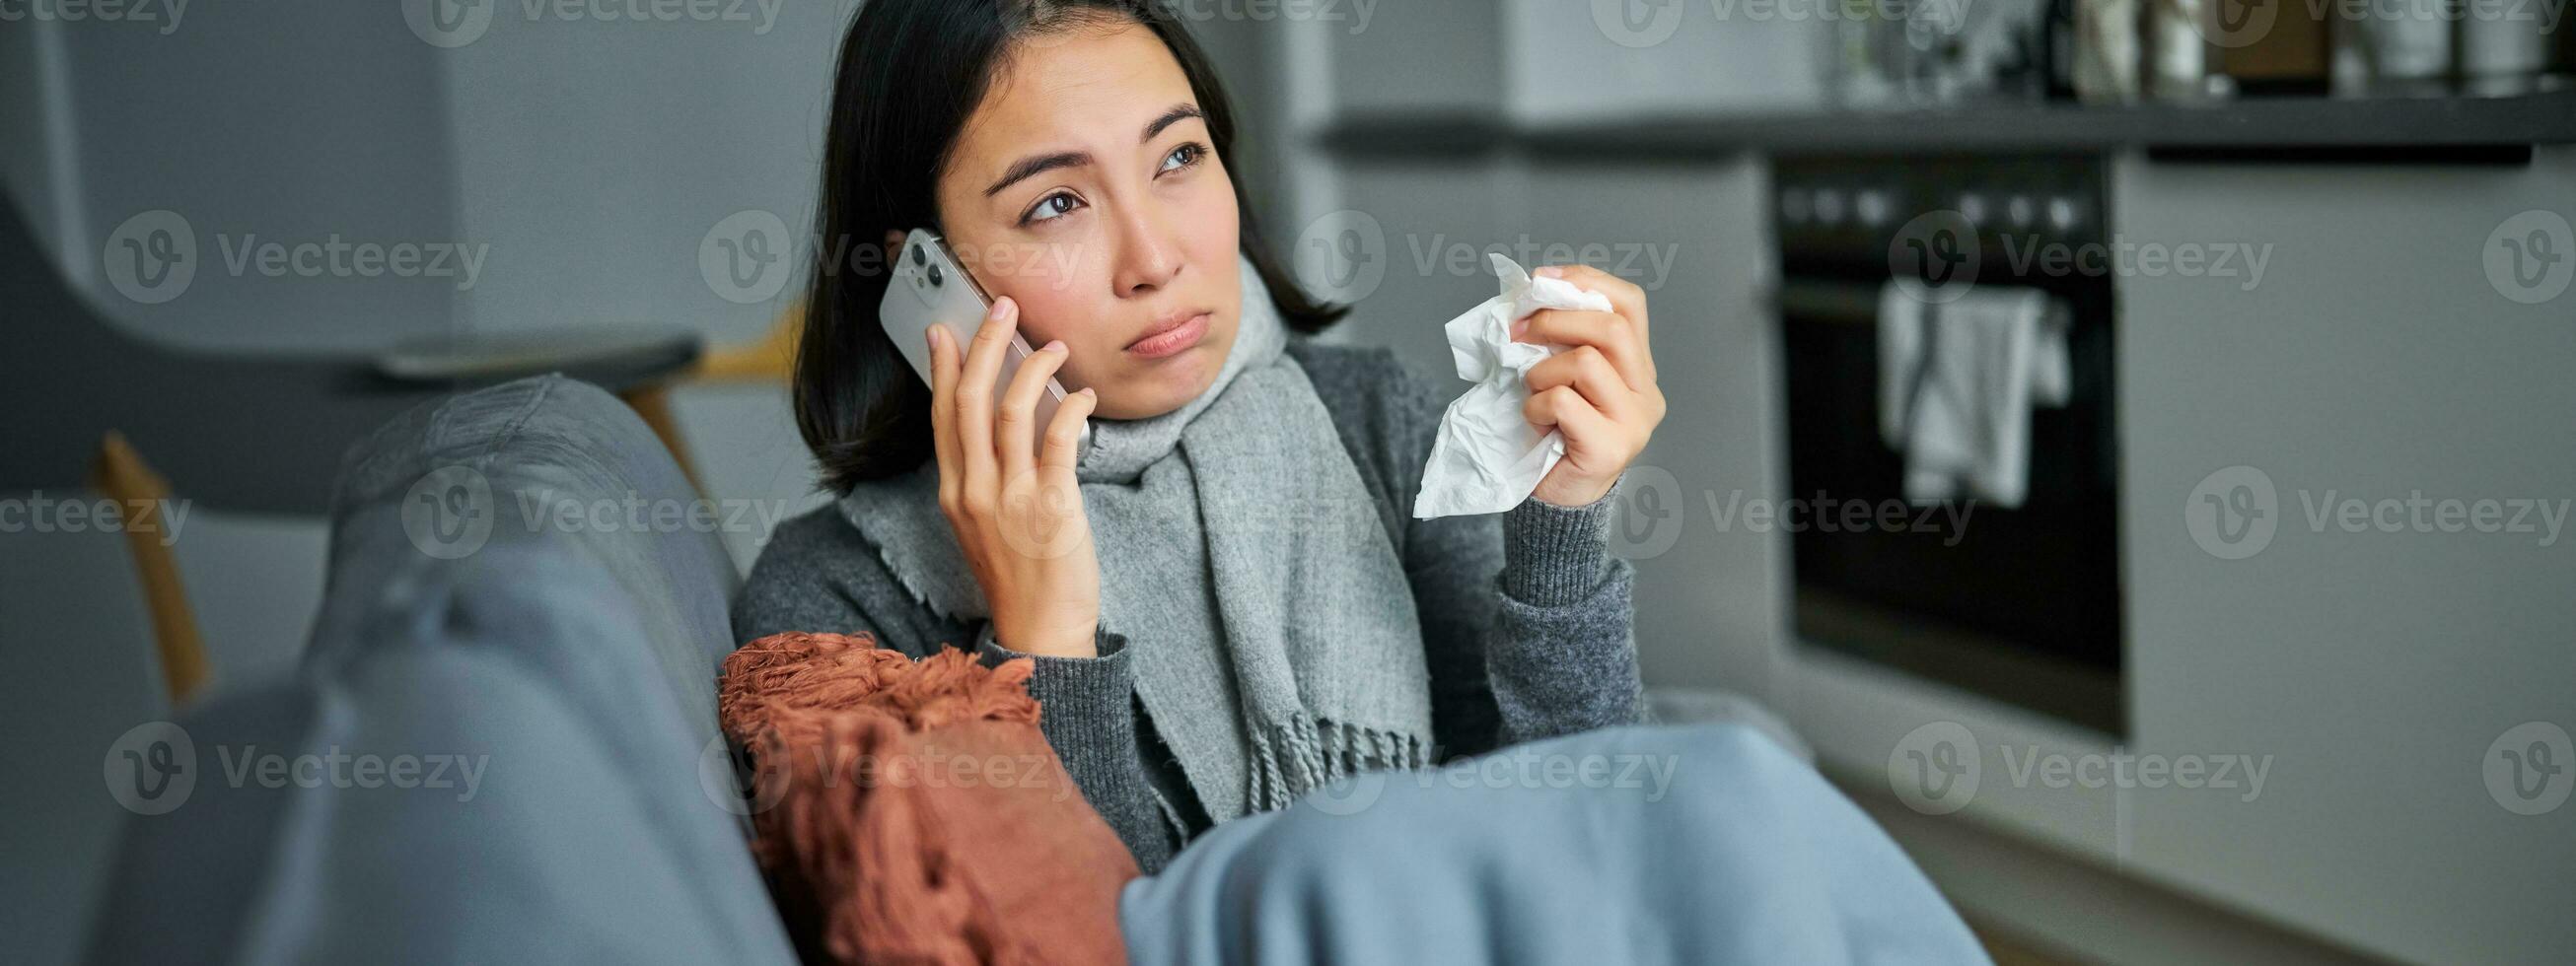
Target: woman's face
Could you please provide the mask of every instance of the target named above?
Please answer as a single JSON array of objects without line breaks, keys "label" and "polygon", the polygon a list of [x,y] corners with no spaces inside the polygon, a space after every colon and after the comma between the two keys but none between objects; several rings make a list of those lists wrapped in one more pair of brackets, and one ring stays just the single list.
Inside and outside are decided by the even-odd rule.
[{"label": "woman's face", "polygon": [[1193,400],[1211,384],[1237,333],[1240,303],[1237,200],[1185,75],[1162,42],[1140,25],[1101,23],[1041,37],[1016,47],[987,97],[968,120],[936,189],[945,238],[988,293],[1013,298],[1022,310],[1019,328],[1032,348],[1060,338],[1071,352],[1058,376],[1068,389],[1094,388],[1099,418],[1136,419],[1169,412]]}]

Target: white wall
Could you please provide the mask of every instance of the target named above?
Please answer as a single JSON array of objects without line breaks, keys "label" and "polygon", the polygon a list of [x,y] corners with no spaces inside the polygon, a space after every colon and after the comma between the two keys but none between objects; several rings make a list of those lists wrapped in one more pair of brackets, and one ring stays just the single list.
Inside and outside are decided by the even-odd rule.
[{"label": "white wall", "polygon": [[[2407,960],[2542,963],[2576,947],[2576,807],[2528,817],[2504,809],[2481,773],[2491,744],[2510,727],[2536,719],[2575,729],[2576,532],[2544,545],[2545,534],[2313,530],[2308,504],[2343,498],[2576,499],[2575,291],[2532,306],[2504,298],[2481,261],[2499,224],[2530,208],[2576,216],[2576,149],[2550,148],[2530,168],[2120,165],[2114,202],[2121,234],[2137,242],[2270,243],[2275,251],[2263,280],[2143,276],[2123,280],[2122,405],[2136,749],[2170,752],[2245,752],[2277,756],[2271,786],[2255,801],[2169,789],[2136,795],[2133,867]],[[2211,473],[2241,464],[2258,470],[2274,485],[2275,536],[2253,556],[2230,561],[2208,554],[2185,527],[2184,509]]]},{"label": "white wall", "polygon": [[[281,0],[258,4],[193,4],[167,34],[162,23],[26,21],[7,25],[60,36],[59,69],[4,98],[62,104],[64,124],[49,128],[42,150],[68,153],[68,162],[35,176],[13,156],[8,173],[14,191],[51,196],[73,278],[121,325],[145,337],[198,348],[241,351],[304,352],[361,348],[442,330],[458,300],[456,286],[444,278],[272,277],[226,257],[260,242],[441,242],[462,240],[452,201],[456,165],[434,50],[410,34],[394,7],[312,0]],[[176,212],[192,230],[197,248],[196,274],[176,299],[147,305],[121,296],[99,274],[103,246],[126,219],[153,209]]]}]

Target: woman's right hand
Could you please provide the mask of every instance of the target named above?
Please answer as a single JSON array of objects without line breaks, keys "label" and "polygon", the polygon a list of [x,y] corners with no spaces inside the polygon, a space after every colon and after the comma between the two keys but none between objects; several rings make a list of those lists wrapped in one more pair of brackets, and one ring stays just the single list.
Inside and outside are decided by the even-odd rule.
[{"label": "woman's right hand", "polygon": [[1095,657],[1100,589],[1098,564],[1075,472],[1076,442],[1097,398],[1089,388],[1065,396],[1046,429],[1043,452],[1035,452],[1034,405],[1069,353],[1059,340],[1025,358],[997,407],[994,384],[1015,332],[1019,313],[1014,299],[997,298],[962,358],[944,326],[932,325],[927,332],[932,360],[932,419],[939,476],[939,502],[990,605],[995,641],[1018,652],[1061,657]]}]

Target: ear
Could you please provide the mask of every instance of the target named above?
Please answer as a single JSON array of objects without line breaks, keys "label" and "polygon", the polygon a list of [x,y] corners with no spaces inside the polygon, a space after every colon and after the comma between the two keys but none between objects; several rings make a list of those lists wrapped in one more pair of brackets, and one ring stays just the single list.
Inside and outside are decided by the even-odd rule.
[{"label": "ear", "polygon": [[885,251],[889,264],[900,252],[906,233],[900,231],[888,230],[885,235],[886,241]]}]

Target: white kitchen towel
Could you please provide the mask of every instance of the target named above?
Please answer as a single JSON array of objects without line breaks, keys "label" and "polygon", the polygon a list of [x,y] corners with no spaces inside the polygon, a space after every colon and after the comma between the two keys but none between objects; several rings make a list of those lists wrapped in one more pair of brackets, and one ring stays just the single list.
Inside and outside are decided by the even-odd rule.
[{"label": "white kitchen towel", "polygon": [[1542,434],[1522,413],[1529,391],[1525,381],[1528,369],[1567,347],[1511,341],[1511,324],[1543,308],[1612,311],[1610,300],[1559,278],[1535,278],[1500,253],[1488,253],[1491,265],[1501,281],[1500,293],[1447,323],[1444,329],[1458,377],[1475,384],[1449,406],[1441,421],[1412,514],[1417,519],[1502,512],[1524,501],[1564,454],[1563,434],[1553,429]]},{"label": "white kitchen towel", "polygon": [[1883,288],[1879,308],[1880,428],[1884,441],[1906,457],[1906,498],[1926,503],[1968,495],[2005,508],[2019,507],[2027,498],[2031,409],[2066,404],[2072,387],[2067,339],[2068,313],[2064,304],[2043,291],[2022,287],[1980,286],[1941,300],[1929,300],[1892,282]]}]

